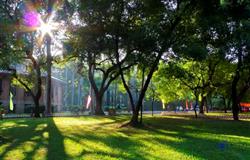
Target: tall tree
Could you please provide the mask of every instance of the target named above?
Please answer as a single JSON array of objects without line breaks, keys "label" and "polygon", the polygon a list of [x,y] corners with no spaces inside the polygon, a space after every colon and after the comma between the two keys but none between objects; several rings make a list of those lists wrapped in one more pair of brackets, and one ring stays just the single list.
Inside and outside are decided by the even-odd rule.
[{"label": "tall tree", "polygon": [[[225,57],[230,63],[236,64],[236,67],[233,76],[231,84],[231,96],[232,102],[233,116],[234,120],[238,120],[239,109],[239,104],[242,98],[250,87],[249,84],[250,77],[249,76],[249,16],[249,10],[250,2],[246,0],[241,1],[233,0],[226,0],[224,1],[220,1],[220,5],[212,8],[212,10],[217,11],[216,17],[219,17],[219,21],[213,21],[213,28],[215,29],[214,33],[219,36],[217,36],[221,43],[220,42],[221,47],[224,51]],[[213,15],[208,15],[211,17]]]},{"label": "tall tree", "polygon": [[[26,19],[29,8],[28,10],[29,5],[33,5],[33,3],[24,4],[24,1],[16,2],[5,1],[1,6],[1,14],[2,14],[1,18],[2,22],[0,27],[5,31],[2,35],[6,38],[3,41],[3,45],[1,48],[3,54],[2,58],[6,57],[7,53],[10,58],[6,59],[4,63],[1,63],[9,69],[13,71],[13,76],[19,83],[23,87],[30,93],[33,99],[35,106],[35,117],[40,117],[39,112],[39,100],[41,96],[42,85],[41,74],[40,63],[38,59],[34,57],[34,52],[36,46],[34,42],[35,32],[36,30],[31,28],[36,24],[32,23]],[[28,66],[28,62],[25,60],[30,60],[31,65],[34,70],[35,74],[24,75],[24,73],[18,74],[15,68],[15,62],[21,63],[23,59]],[[35,77],[33,80],[35,81],[29,81],[28,77]],[[15,57],[20,59],[16,62],[15,59],[10,57]],[[7,37],[13,37],[8,40]],[[32,68],[31,70],[29,71],[33,72]],[[26,5],[26,7],[21,7]],[[33,23],[35,20],[33,18]]]},{"label": "tall tree", "polygon": [[[249,11],[250,2],[248,1],[239,1],[233,0],[228,2],[229,15],[232,17],[231,25],[229,26],[232,31],[231,38],[232,41],[229,42],[229,50],[234,49],[231,53],[235,59],[237,65],[234,76],[233,75],[232,86],[232,102],[233,116],[234,120],[238,120],[239,118],[238,116],[240,107],[239,104],[242,99],[247,91],[250,87],[250,53],[249,55],[250,48],[249,44],[250,40],[249,23]],[[243,14],[239,14],[240,11]]]},{"label": "tall tree", "polygon": [[[105,92],[108,88],[111,83],[119,76],[118,68],[118,64],[125,64],[121,70],[128,69],[131,65],[125,63],[127,59],[132,56],[128,55],[123,56],[122,61],[116,62],[115,57],[115,46],[114,39],[117,28],[118,27],[116,19],[117,14],[117,8],[121,2],[119,1],[90,1],[82,1],[80,4],[80,8],[79,12],[80,18],[79,22],[83,24],[79,26],[72,39],[73,43],[75,56],[77,57],[80,64],[80,68],[87,66],[88,70],[88,75],[91,86],[94,92],[96,103],[95,110],[95,114],[103,115],[102,105],[103,97]],[[98,85],[97,77],[99,76],[100,81]],[[129,28],[129,26],[126,27]]]},{"label": "tall tree", "polygon": [[[131,119],[128,124],[136,127],[139,123],[138,118],[143,102],[143,100],[151,79],[158,66],[160,60],[165,53],[169,55],[171,52],[170,47],[177,41],[178,37],[174,36],[179,32],[177,30],[178,26],[182,21],[185,16],[191,14],[189,9],[195,7],[192,1],[171,1],[165,2],[159,1],[155,2],[148,0],[150,1],[146,1],[135,3],[132,7],[139,7],[139,13],[136,17],[134,21],[134,25],[139,29],[141,34],[134,34],[137,36],[137,40],[132,46],[134,45],[136,49],[135,51],[140,54],[137,55],[138,59],[138,63],[147,63],[148,70],[145,74],[145,80],[141,88],[139,94],[139,98],[135,104],[132,94],[124,77],[124,73],[121,69],[121,65],[119,65],[119,70],[124,87],[128,93],[129,96],[133,114]],[[127,42],[120,41],[120,37],[118,35],[116,41],[117,50],[116,54],[116,58],[118,62],[121,55],[119,51],[119,46],[128,46],[128,48],[131,48],[131,43]],[[118,20],[122,21],[123,19],[118,16]],[[125,51],[129,53],[129,49]],[[121,17],[124,15],[121,13]]]}]

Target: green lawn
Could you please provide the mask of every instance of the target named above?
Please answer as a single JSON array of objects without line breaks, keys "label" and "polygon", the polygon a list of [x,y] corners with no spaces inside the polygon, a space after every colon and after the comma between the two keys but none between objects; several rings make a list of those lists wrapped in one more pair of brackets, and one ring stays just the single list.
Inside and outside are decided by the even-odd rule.
[{"label": "green lawn", "polygon": [[105,159],[109,160],[116,159],[129,159],[142,160],[153,159],[157,160],[164,159],[171,159],[175,160],[186,159],[192,160],[199,159],[223,160],[221,159],[231,160],[250,159],[250,121],[241,121],[237,122],[231,121],[199,119],[191,119],[187,117],[161,116],[152,117],[148,116],[145,119],[145,127],[139,129],[129,128],[118,128],[123,121],[129,118],[125,116],[119,116],[117,117],[91,117],[69,118],[28,119],[17,119],[0,121],[0,136],[5,137],[0,139],[0,160],[41,159],[59,160],[68,159],[81,159],[88,160]]}]

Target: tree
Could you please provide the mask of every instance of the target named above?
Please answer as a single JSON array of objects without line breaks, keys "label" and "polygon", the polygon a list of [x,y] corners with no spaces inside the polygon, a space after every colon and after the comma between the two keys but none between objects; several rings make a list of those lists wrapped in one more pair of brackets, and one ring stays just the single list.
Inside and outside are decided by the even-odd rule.
[{"label": "tree", "polygon": [[[217,67],[217,70],[214,78],[216,79],[217,83],[217,86],[215,83],[215,88],[214,92],[211,96],[212,99],[214,97],[212,96],[219,97],[223,102],[224,108],[224,112],[227,113],[227,110],[231,108],[231,100],[232,102],[231,95],[231,84],[236,66],[236,65],[231,63],[227,61],[222,59],[220,63]],[[218,84],[219,81],[220,84]]]},{"label": "tree", "polygon": [[[111,83],[119,76],[118,67],[118,63],[123,64],[131,57],[129,54],[125,55],[121,61],[117,62],[115,60],[115,45],[114,38],[116,31],[118,27],[116,19],[117,13],[117,8],[121,2],[117,1],[94,1],[85,1],[80,4],[80,8],[79,13],[82,24],[76,31],[77,34],[73,35],[71,41],[75,49],[73,51],[78,60],[80,64],[79,67],[82,68],[87,66],[88,70],[88,76],[90,83],[95,95],[96,104],[95,109],[95,114],[99,115],[103,115],[102,104],[103,96],[105,92],[108,88]],[[125,64],[122,68],[122,70],[128,69],[132,64]],[[97,77],[99,75],[100,83],[98,85]],[[127,30],[129,27],[127,25]]]},{"label": "tree", "polygon": [[[133,35],[140,36],[140,41],[137,41],[132,45],[126,41],[125,42],[121,41],[119,36],[117,36],[116,41],[117,50],[116,55],[117,62],[120,62],[119,57],[122,55],[119,51],[119,46],[129,46],[129,48],[134,45],[136,49],[139,64],[147,64],[148,71],[144,74],[145,80],[141,87],[139,97],[137,102],[135,103],[132,95],[124,76],[124,73],[121,69],[121,65],[119,65],[119,70],[122,81],[125,88],[129,96],[133,114],[131,119],[128,125],[136,126],[139,125],[138,116],[141,109],[144,97],[152,77],[158,66],[160,60],[165,53],[170,53],[170,49],[173,44],[177,41],[178,37],[174,37],[178,31],[176,30],[181,22],[184,15],[189,15],[190,8],[194,7],[193,1],[175,1],[174,3],[158,1],[156,2],[148,1],[144,1],[141,3],[135,3],[133,7],[139,6],[140,11],[138,16],[135,16],[135,26],[142,32]],[[122,21],[124,19],[118,17],[118,20]],[[126,51],[129,53],[129,50]]]},{"label": "tree", "polygon": [[231,96],[232,102],[233,116],[234,120],[238,120],[239,109],[239,104],[242,98],[250,87],[249,84],[250,79],[249,74],[249,32],[249,8],[250,4],[249,1],[225,0],[227,1],[221,1],[220,7],[214,8],[213,9],[218,11],[217,16],[221,17],[220,20],[215,22],[214,25],[217,25],[216,32],[219,36],[218,37],[221,43],[220,43],[223,49],[225,55],[225,59],[226,59],[231,63],[236,65],[236,66],[231,83]]},{"label": "tree", "polygon": [[[10,60],[4,62],[8,65],[13,63],[14,58],[10,58],[15,56],[21,60],[26,59],[30,60],[30,64],[31,69],[28,76],[33,77],[32,81],[26,79],[28,78],[15,72],[12,67],[7,67],[13,69],[13,75],[18,82],[28,91],[30,92],[35,104],[35,116],[38,117],[39,115],[39,100],[41,96],[41,87],[42,83],[41,78],[41,62],[44,57],[42,55],[42,59],[39,59],[38,52],[41,52],[43,45],[42,46],[43,39],[43,35],[37,40],[34,38],[37,37],[38,32],[45,32],[40,28],[45,26],[42,26],[40,20],[47,21],[51,15],[53,6],[60,4],[54,0],[50,0],[46,2],[42,1],[6,1],[2,2],[0,10],[3,17],[6,17],[0,27],[6,31],[5,35],[6,39],[8,34],[9,40],[5,39],[3,41],[3,46],[9,50],[5,49],[5,52],[11,53],[8,56]],[[49,54],[48,58],[49,70],[51,67],[51,58]],[[47,15],[41,15],[45,10],[47,11]],[[46,105],[49,106],[47,110],[51,112],[50,105]],[[48,72],[49,76],[51,74],[50,69]],[[49,90],[51,88],[50,83],[48,86]],[[49,92],[48,99],[51,97]],[[17,52],[20,54],[11,54]],[[50,47],[46,48],[50,51]],[[63,2],[68,3],[67,0]],[[43,34],[49,34],[47,33],[41,33]],[[44,4],[47,3],[47,5]],[[12,50],[12,52],[9,51]]]},{"label": "tree", "polygon": [[[1,60],[4,60],[4,62],[0,63],[13,72],[13,76],[27,91],[31,93],[35,106],[35,117],[40,117],[39,112],[39,100],[41,96],[41,92],[42,88],[41,89],[42,82],[41,77],[41,73],[39,60],[36,59],[33,52],[35,44],[34,43],[34,33],[26,33],[29,32],[34,32],[34,30],[27,28],[30,27],[25,24],[21,23],[21,20],[24,15],[22,15],[22,11],[20,9],[24,2],[13,2],[5,1],[1,6],[1,11],[2,17],[1,15],[2,26],[1,26],[6,33],[0,35],[6,38],[0,40],[3,40],[0,53],[3,53]],[[13,67],[14,67],[16,63],[26,59],[30,60],[35,73],[34,75],[27,75],[31,77],[36,77],[32,80],[36,80],[33,82],[28,80],[26,75],[18,75],[16,71]],[[14,57],[19,59],[17,62]],[[8,59],[6,56],[8,52]],[[31,70],[33,73],[32,69]]]},{"label": "tree", "polygon": [[[45,42],[46,46],[46,50],[47,56],[46,55],[47,61],[47,69],[46,94],[46,100],[47,114],[51,116],[52,111],[51,104],[51,72],[53,57],[51,51],[51,49],[52,45],[56,45],[57,44],[52,42],[56,40],[52,36],[53,28],[52,24],[53,18],[59,19],[65,21],[66,21],[65,16],[67,19],[69,15],[72,14],[72,7],[68,0],[59,1],[55,0],[49,0],[47,1],[35,1],[31,3],[31,8],[40,7],[41,12],[39,13],[40,17],[43,17],[41,19],[45,25],[46,26],[42,26],[40,23],[40,27],[45,27],[45,31],[40,31],[43,32],[40,40],[40,44],[41,43]],[[64,11],[59,11],[59,14],[56,14],[56,11],[60,10],[60,9]],[[38,9],[33,11],[38,12]]]},{"label": "tree", "polygon": [[[14,81],[14,84],[17,85],[24,87],[24,89],[30,93],[33,100],[35,106],[34,109],[33,114],[34,112],[34,117],[40,117],[40,99],[42,95],[42,86],[41,67],[42,63],[44,63],[41,58],[39,59],[34,58],[33,50],[29,51],[26,51],[26,59],[31,61],[31,63],[25,62],[29,63],[25,65],[27,65],[30,67],[29,70],[24,73],[18,74],[17,75],[17,71],[14,69],[12,69],[13,73],[12,74],[14,78],[14,80],[17,80],[16,82]],[[28,65],[32,64],[31,65],[31,66]],[[27,75],[25,74],[28,73]]]},{"label": "tree", "polygon": [[192,99],[190,92],[190,90],[187,86],[183,85],[181,81],[177,78],[175,78],[170,74],[167,72],[169,71],[168,64],[166,64],[162,62],[163,63],[160,63],[158,71],[155,74],[153,78],[153,82],[155,83],[155,89],[156,91],[159,95],[160,99],[164,101],[167,104],[174,101],[181,100]]},{"label": "tree", "polygon": [[[206,15],[208,20],[211,20],[211,17],[215,17],[214,21],[210,21],[209,25],[213,27],[216,38],[219,42],[219,44],[224,54],[226,59],[231,63],[236,64],[236,66],[232,80],[231,85],[231,96],[232,102],[233,116],[234,120],[238,120],[239,109],[239,104],[242,98],[250,87],[249,84],[250,79],[249,76],[249,45],[248,47],[249,41],[249,5],[250,5],[249,1],[243,0],[244,1],[230,0],[226,0],[224,1],[217,2],[216,5],[210,5],[210,10],[214,12],[202,12]],[[212,4],[216,2],[212,2]]]},{"label": "tree", "polygon": [[0,31],[1,29],[0,38],[0,58],[1,56],[0,63],[0,67],[3,69],[7,69],[12,65],[21,61],[23,55],[22,48],[19,44],[18,46],[19,42],[18,37],[14,34],[16,27],[17,29],[18,20],[19,16],[16,13],[18,9],[17,5],[18,3],[17,2],[7,1],[1,1],[0,4]]},{"label": "tree", "polygon": [[[169,68],[166,68],[166,75],[171,76],[178,79],[182,85],[186,86],[188,88],[192,91],[194,96],[196,99],[196,103],[200,102],[199,107],[200,113],[203,114],[204,112],[203,108],[205,103],[206,103],[206,98],[207,96],[212,94],[215,90],[224,86],[227,85],[230,79],[230,64],[226,62],[215,54],[210,54],[206,59],[202,61],[188,60],[184,60],[169,64]],[[222,70],[226,67],[228,67],[228,69]]]}]

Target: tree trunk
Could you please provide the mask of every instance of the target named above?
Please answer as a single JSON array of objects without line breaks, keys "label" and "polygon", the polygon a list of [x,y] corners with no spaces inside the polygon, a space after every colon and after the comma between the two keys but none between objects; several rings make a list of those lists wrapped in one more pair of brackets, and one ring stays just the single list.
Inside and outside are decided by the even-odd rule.
[{"label": "tree trunk", "polygon": [[231,105],[231,99],[228,99],[227,108],[227,109],[231,109],[232,108]]},{"label": "tree trunk", "polygon": [[102,109],[103,95],[102,93],[95,93],[96,101],[95,111],[95,115],[105,115],[103,109]]},{"label": "tree trunk", "polygon": [[203,95],[202,98],[199,108],[200,109],[199,113],[201,114],[204,114],[204,107],[205,97]]},{"label": "tree trunk", "polygon": [[197,96],[195,96],[196,98],[194,109],[195,113],[195,118],[198,118],[197,111],[196,110],[198,102],[198,95],[194,94]]},{"label": "tree trunk", "polygon": [[47,95],[46,95],[47,97],[46,98],[47,112],[48,115],[51,115],[52,111],[51,113],[52,110],[51,109],[51,70],[52,62],[51,58],[52,60],[51,53],[51,39],[48,34],[46,38],[47,40]]},{"label": "tree trunk", "polygon": [[205,99],[206,112],[207,114],[209,111],[208,102],[206,101],[208,101],[206,96]]},{"label": "tree trunk", "polygon": [[[40,116],[40,102],[39,101],[41,97],[41,93],[42,87],[41,86],[42,84],[41,77],[38,77],[38,82],[37,86],[38,84],[37,88],[38,90],[36,94],[33,99],[35,105],[34,112],[34,117],[39,118]],[[40,70],[39,68],[39,72],[40,74]]]},{"label": "tree trunk", "polygon": [[238,62],[238,64],[235,76],[234,77],[232,83],[232,91],[231,89],[232,93],[231,95],[232,99],[232,105],[233,119],[235,120],[239,120],[239,104],[237,92],[237,85],[240,78],[239,67],[240,69],[240,62],[242,61]]},{"label": "tree trunk", "polygon": [[141,89],[138,101],[137,100],[137,104],[135,110],[136,110],[135,115],[132,116],[138,116],[138,113],[141,108],[143,104],[143,100],[145,96],[145,94],[148,88],[150,82],[152,78],[155,71],[156,70],[162,55],[162,53],[159,53],[150,69],[145,82],[142,88]]},{"label": "tree trunk", "polygon": [[34,101],[35,101],[34,115],[34,117],[39,118],[40,116],[39,102],[39,101],[36,97]]},{"label": "tree trunk", "polygon": [[239,120],[239,109],[238,102],[234,99],[232,102],[233,118],[235,120]]},{"label": "tree trunk", "polygon": [[232,105],[233,119],[235,120],[239,120],[239,107],[238,103],[239,105],[237,94],[237,83],[238,81],[235,77],[232,84]]},{"label": "tree trunk", "polygon": [[143,112],[143,105],[141,106],[140,115],[140,122],[142,125]]},{"label": "tree trunk", "polygon": [[[145,67],[143,67],[142,72],[142,77],[141,90],[143,88],[145,79]],[[140,112],[141,113],[140,118],[140,123],[142,124],[143,110],[143,103],[144,99],[143,98]]]},{"label": "tree trunk", "polygon": [[227,113],[227,108],[226,99],[223,95],[222,100],[223,98],[224,108],[224,113]]},{"label": "tree trunk", "polygon": [[[242,68],[243,63],[242,60],[242,49],[240,46],[237,54],[237,57],[238,61],[237,66],[234,77],[233,78],[231,89],[232,108],[233,115],[233,119],[237,121],[238,119],[239,121],[239,102],[237,88],[238,83],[240,79],[240,71]],[[240,21],[236,20],[236,26],[239,27],[239,22]],[[237,1],[233,1],[233,2],[237,4]]]},{"label": "tree trunk", "polygon": [[34,115],[35,114],[34,116],[36,117],[40,117],[40,103],[39,101],[41,97],[42,93],[42,80],[41,75],[40,64],[38,63],[35,64],[37,65],[34,65],[36,69],[36,74],[37,82],[36,87],[37,89],[34,101],[35,105],[35,111]]},{"label": "tree trunk", "polygon": [[133,126],[134,127],[138,127],[140,124],[138,120],[139,114],[138,110],[137,112],[136,110],[135,113],[134,111],[131,119],[129,123],[129,125]]}]

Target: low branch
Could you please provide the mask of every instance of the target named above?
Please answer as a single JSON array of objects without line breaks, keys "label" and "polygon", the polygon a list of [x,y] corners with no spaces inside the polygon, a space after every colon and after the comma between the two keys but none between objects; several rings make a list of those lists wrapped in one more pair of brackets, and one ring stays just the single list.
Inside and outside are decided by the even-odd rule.
[{"label": "low branch", "polygon": [[30,93],[33,99],[35,99],[35,96],[31,89],[27,86],[29,85],[27,84],[18,77],[16,73],[14,73],[13,76],[26,90]]}]

